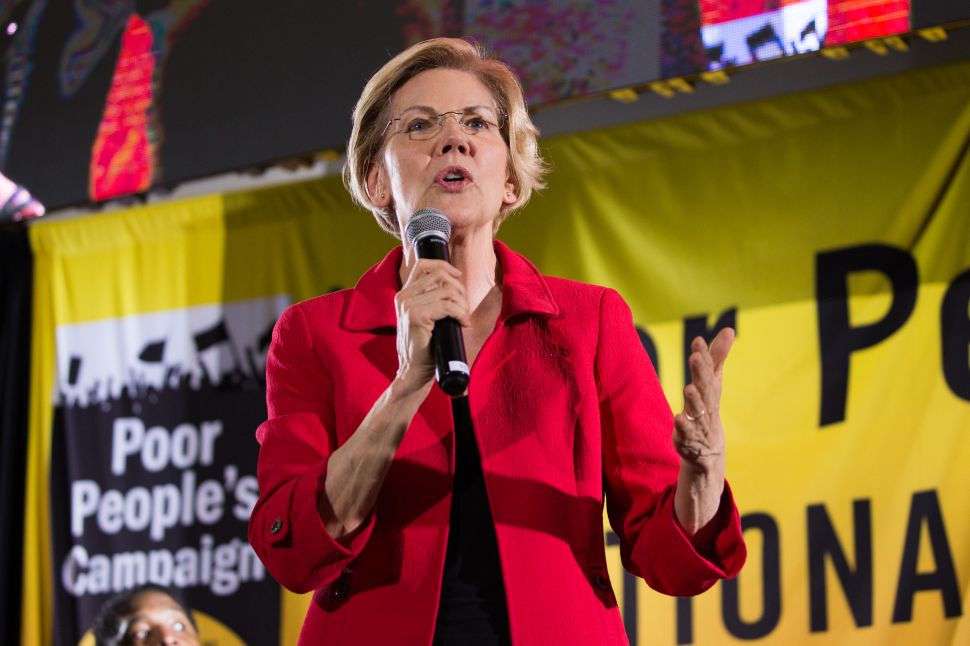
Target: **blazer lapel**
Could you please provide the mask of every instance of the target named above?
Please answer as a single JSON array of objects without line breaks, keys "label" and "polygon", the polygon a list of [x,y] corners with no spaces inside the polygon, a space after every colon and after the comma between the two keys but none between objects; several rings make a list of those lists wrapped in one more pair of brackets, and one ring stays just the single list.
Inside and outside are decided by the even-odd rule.
[{"label": "blazer lapel", "polygon": [[341,315],[341,327],[352,332],[366,332],[386,328],[396,329],[396,315],[394,307],[394,298],[401,286],[398,274],[403,256],[402,248],[398,246],[391,250],[382,261],[375,265],[362,275],[353,289]]},{"label": "blazer lapel", "polygon": [[[372,338],[361,344],[361,351],[365,359],[377,368],[386,379],[388,384],[394,379],[398,366],[396,343],[396,313],[394,307],[394,298],[400,287],[399,269],[403,258],[403,249],[399,246],[391,250],[384,259],[365,273],[352,290],[341,316],[341,326],[348,331],[371,334]],[[401,456],[425,450],[429,443],[439,444],[451,434],[453,424],[449,398],[435,385],[419,409],[398,451]]]},{"label": "blazer lapel", "polygon": [[517,315],[530,314],[548,317],[559,317],[560,309],[541,274],[535,266],[523,256],[514,252],[505,244],[496,240],[494,246],[502,271],[503,304],[499,319],[500,324]]}]

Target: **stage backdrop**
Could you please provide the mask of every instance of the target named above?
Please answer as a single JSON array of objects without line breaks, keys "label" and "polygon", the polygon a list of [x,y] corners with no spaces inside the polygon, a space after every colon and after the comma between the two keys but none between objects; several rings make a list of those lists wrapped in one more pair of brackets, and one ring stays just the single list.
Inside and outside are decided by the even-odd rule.
[{"label": "stage backdrop", "polygon": [[[610,285],[626,296],[673,407],[680,410],[688,341],[730,323],[739,337],[727,365],[723,412],[728,435],[728,472],[741,510],[750,556],[742,575],[691,601],[661,597],[622,573],[613,535],[606,533],[611,575],[632,641],[641,644],[732,644],[760,638],[771,644],[964,644],[970,642],[970,625],[964,617],[970,579],[970,183],[970,62],[856,85],[545,141],[544,150],[554,168],[549,188],[503,227],[499,236],[533,259],[545,273]],[[205,198],[66,221],[39,222],[30,230],[36,265],[30,453],[25,544],[23,644],[75,644],[106,594],[148,578],[184,587],[214,644],[294,642],[308,598],[282,593],[245,546],[245,518],[254,500],[255,430],[264,415],[262,374],[269,328],[285,304],[355,283],[357,276],[395,243],[349,202],[337,177],[300,185]]]},{"label": "stage backdrop", "polygon": [[790,0],[721,2],[713,0],[354,0],[335,11],[333,3],[292,0],[20,0],[0,3],[0,171],[30,188],[50,209],[106,200],[215,174],[276,164],[279,160],[313,156],[317,151],[341,149],[350,133],[350,108],[368,77],[404,47],[436,35],[468,37],[490,48],[519,72],[532,107],[711,70],[727,69],[858,41],[970,19],[970,6],[953,0]]}]

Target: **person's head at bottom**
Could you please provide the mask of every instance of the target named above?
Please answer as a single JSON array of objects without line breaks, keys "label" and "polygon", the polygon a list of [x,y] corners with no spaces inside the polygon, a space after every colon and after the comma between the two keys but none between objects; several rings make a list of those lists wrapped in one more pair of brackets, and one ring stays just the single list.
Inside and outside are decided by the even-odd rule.
[{"label": "person's head at bottom", "polygon": [[200,644],[198,629],[188,609],[172,590],[152,584],[146,584],[121,593],[106,602],[95,621],[92,630],[97,646],[196,646]]}]

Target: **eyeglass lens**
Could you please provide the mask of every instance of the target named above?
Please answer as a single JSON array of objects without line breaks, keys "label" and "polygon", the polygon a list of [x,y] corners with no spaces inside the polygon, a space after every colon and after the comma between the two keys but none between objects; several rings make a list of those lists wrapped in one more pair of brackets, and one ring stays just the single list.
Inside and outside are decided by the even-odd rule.
[{"label": "eyeglass lens", "polygon": [[452,111],[441,113],[436,113],[431,110],[423,108],[411,108],[405,111],[390,124],[394,134],[408,133],[409,138],[418,140],[433,137],[443,128],[445,119],[453,116],[465,132],[476,135],[501,130],[504,115],[500,115],[492,108],[485,106],[473,106],[460,111]]}]

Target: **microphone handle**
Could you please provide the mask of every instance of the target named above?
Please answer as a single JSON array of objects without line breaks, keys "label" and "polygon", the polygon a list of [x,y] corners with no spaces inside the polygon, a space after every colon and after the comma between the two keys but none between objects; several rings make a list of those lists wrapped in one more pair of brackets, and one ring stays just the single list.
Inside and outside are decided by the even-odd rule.
[{"label": "microphone handle", "polygon": [[[471,372],[467,364],[461,327],[458,321],[450,316],[435,322],[431,339],[432,351],[435,367],[436,380],[441,388],[452,397],[460,396],[467,388]],[[416,253],[418,258],[451,261],[447,243],[443,238],[435,235],[427,235],[416,242]]]}]

